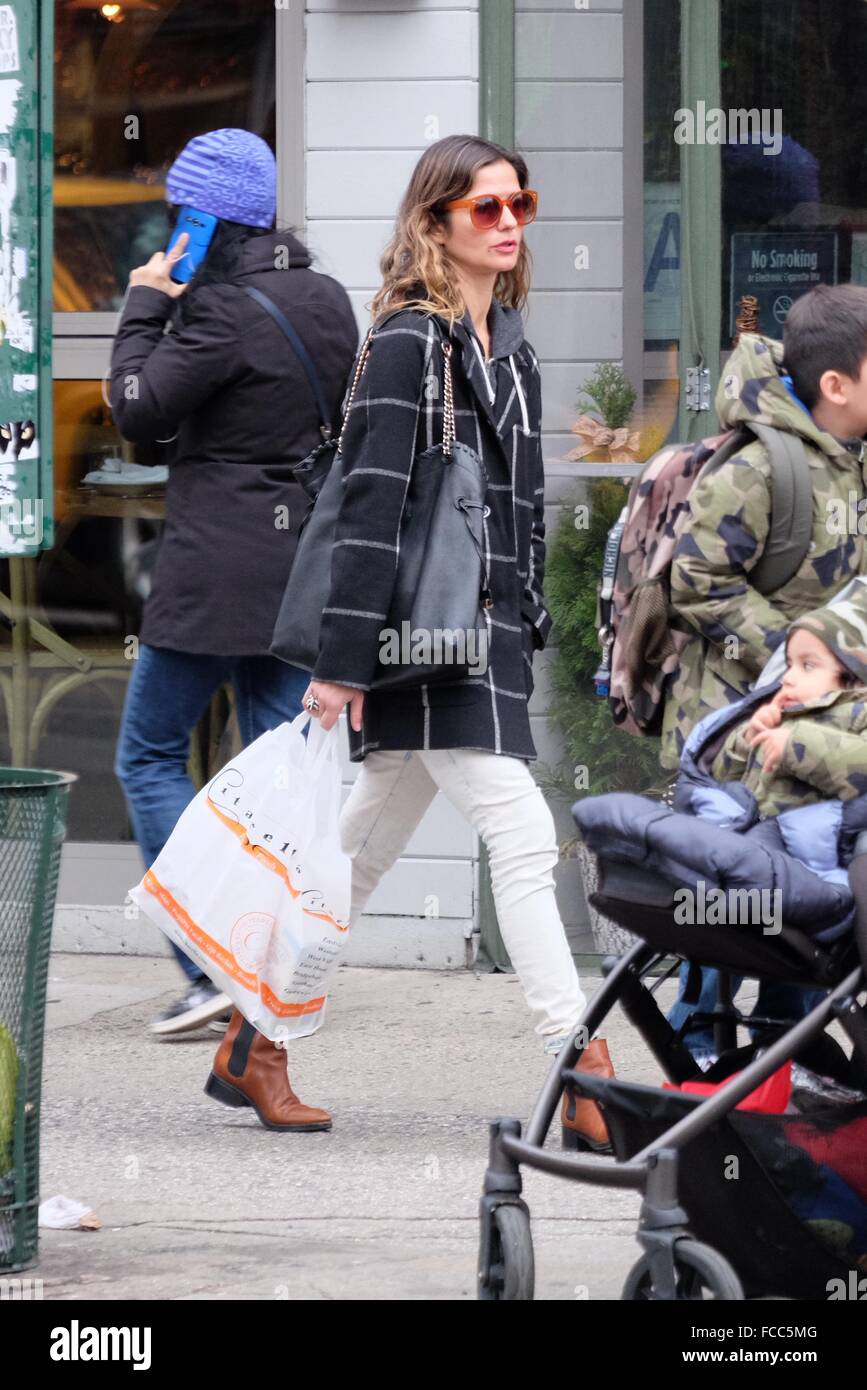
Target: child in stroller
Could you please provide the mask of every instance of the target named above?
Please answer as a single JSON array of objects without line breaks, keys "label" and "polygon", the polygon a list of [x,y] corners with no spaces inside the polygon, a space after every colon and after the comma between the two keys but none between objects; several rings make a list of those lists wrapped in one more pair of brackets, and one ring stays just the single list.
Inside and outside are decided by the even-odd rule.
[{"label": "child in stroller", "polygon": [[[737,781],[753,792],[760,815],[777,817],[790,809],[831,797],[848,800],[867,790],[867,754],[861,734],[867,724],[867,618],[850,603],[814,611],[791,624],[786,641],[787,668],[776,693],[768,700],[764,689],[746,700],[753,713],[733,726],[711,764],[711,775],[720,782]],[[722,721],[713,716],[704,722],[706,729]]]},{"label": "child in stroller", "polygon": [[[836,602],[793,623],[786,640],[787,668],[783,678],[704,718],[686,741],[673,809],[628,793],[589,798],[573,808],[582,837],[600,860],[595,906],[642,939],[611,971],[539,1098],[523,1141],[516,1120],[495,1124],[482,1213],[481,1297],[525,1297],[529,1228],[520,1198],[520,1162],[593,1183],[638,1187],[645,1195],[639,1239],[646,1253],[627,1280],[623,1296],[632,1299],[774,1296],[826,1298],[867,1262],[867,1019],[859,999],[865,975],[852,935],[857,915],[846,866],[867,861],[867,619],[861,606]],[[671,952],[692,963],[759,978],[761,993],[752,1022],[767,1025],[757,1044],[737,1049],[735,1013],[725,992],[717,1030],[721,1057],[704,1076],[658,1008],[644,979]],[[642,1034],[676,1089],[662,1090],[588,1076],[573,1070],[585,1043],[616,1001]],[[544,1153],[544,1138],[563,1089],[600,1107],[609,1126],[617,1163]],[[762,1016],[772,987],[794,983],[815,990],[811,1012],[793,1024]],[[754,1113],[756,1088],[783,1068],[785,1113]],[[825,1031],[836,1019],[852,1043],[851,1057]],[[706,1099],[678,1089],[698,1079],[712,1084]],[[734,1157],[741,1182],[731,1185],[723,1168]],[[717,892],[716,914],[695,912]]]},{"label": "child in stroller", "polygon": [[[814,871],[846,884],[832,830],[841,809],[833,801],[850,801],[867,788],[867,744],[863,739],[867,677],[864,661],[867,632],[863,602],[838,602],[793,624],[783,648],[788,662],[776,695],[750,700],[743,718],[735,718],[732,707],[698,727],[685,752],[676,807],[733,828],[747,828],[763,819],[762,839],[788,851]],[[717,972],[701,971],[701,992],[692,999],[677,1002],[668,1017],[704,1066],[715,1060],[710,1016],[718,982]],[[817,991],[799,990],[782,982],[766,981],[761,985],[757,1015],[778,1019],[803,1015],[818,998]],[[737,781],[753,796],[731,791],[745,802],[732,814],[726,784]],[[757,1024],[750,1031],[757,1042],[775,1036],[774,1027]],[[814,804],[823,796],[834,800],[804,815],[787,813]],[[695,747],[704,747],[701,769],[696,764]],[[707,737],[724,725],[722,740]],[[714,780],[718,792],[708,794]]]}]

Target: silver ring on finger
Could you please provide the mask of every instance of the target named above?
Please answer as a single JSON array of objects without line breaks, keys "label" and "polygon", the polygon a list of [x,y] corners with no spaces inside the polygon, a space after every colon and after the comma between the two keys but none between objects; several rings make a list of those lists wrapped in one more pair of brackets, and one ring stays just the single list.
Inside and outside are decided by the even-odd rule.
[{"label": "silver ring on finger", "polygon": [[306,701],[306,710],[311,713],[319,713],[321,708],[318,698],[314,695],[310,694]]}]

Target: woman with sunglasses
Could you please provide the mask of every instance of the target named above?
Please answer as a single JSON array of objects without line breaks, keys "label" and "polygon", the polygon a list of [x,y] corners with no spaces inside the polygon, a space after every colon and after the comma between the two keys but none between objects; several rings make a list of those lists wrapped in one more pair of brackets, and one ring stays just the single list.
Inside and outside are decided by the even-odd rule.
[{"label": "woman with sunglasses", "polygon": [[[537,203],[523,158],[473,136],[451,136],[427,148],[414,170],[381,264],[383,283],[373,302],[374,334],[347,418],[342,452],[348,473],[333,559],[331,596],[323,614],[320,655],[304,702],[327,730],[348,705],[352,759],[363,764],[342,816],[341,835],[353,862],[351,920],[355,923],[384,873],[396,862],[439,789],[470,822],[487,846],[499,926],[547,1053],[556,1054],[581,1017],[585,1002],[557,906],[553,874],[558,855],[553,818],[527,766],[536,756],[528,713],[534,651],[543,646],[550,624],[542,593],[544,558],[544,479],[540,433],[541,393],[538,360],[524,337],[521,312],[529,290],[529,258],[522,229],[535,218]],[[480,455],[489,481],[483,546],[492,606],[487,612],[488,648],[484,671],[392,693],[371,688],[395,581],[398,537],[410,474],[418,457],[442,439],[445,388],[443,342],[449,343],[456,437]],[[576,1142],[602,1146],[607,1136],[598,1111],[584,1106],[565,1119]],[[217,1078],[246,1093],[244,1080],[228,1069],[243,1022],[237,1012],[214,1065]],[[256,1108],[266,1123],[301,1129],[298,1111],[282,1108],[277,1094],[264,1114],[260,1090]],[[603,1041],[596,1040],[584,1056],[583,1065],[611,1072]]]}]

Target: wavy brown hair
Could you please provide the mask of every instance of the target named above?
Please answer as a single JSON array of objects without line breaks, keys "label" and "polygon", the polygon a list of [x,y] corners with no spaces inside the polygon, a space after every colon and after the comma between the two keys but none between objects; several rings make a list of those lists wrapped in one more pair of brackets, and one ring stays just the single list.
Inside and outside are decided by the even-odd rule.
[{"label": "wavy brown hair", "polygon": [[[528,187],[528,166],[519,154],[472,135],[452,135],[438,141],[427,149],[417,163],[400,206],[394,232],[379,260],[383,283],[372,302],[373,317],[402,308],[415,308],[445,316],[451,321],[462,317],[465,308],[460,290],[450,270],[448,252],[430,234],[450,216],[444,205],[469,193],[479,169],[503,159],[514,167],[521,189]],[[523,239],[516,267],[497,276],[493,295],[502,303],[520,310],[528,298],[531,263],[530,254]]]}]

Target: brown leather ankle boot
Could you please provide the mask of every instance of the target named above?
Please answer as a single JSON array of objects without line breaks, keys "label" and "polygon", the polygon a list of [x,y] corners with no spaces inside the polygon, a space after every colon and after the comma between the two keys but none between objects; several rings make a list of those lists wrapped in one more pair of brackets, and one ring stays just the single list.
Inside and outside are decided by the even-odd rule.
[{"label": "brown leather ankle boot", "polygon": [[238,1010],[233,1010],[228,1028],[215,1057],[211,1074],[205,1086],[206,1094],[227,1105],[234,1107],[252,1106],[262,1124],[269,1129],[296,1132],[331,1130],[332,1122],[328,1112],[303,1105],[293,1091],[288,1078],[286,1053],[247,1022]]},{"label": "brown leather ankle boot", "polygon": [[[588,1149],[598,1153],[612,1153],[610,1139],[606,1123],[596,1103],[566,1090],[563,1099],[561,1112],[562,1140],[564,1149]],[[611,1078],[615,1075],[605,1039],[597,1038],[589,1043],[574,1070],[592,1075]]]}]

